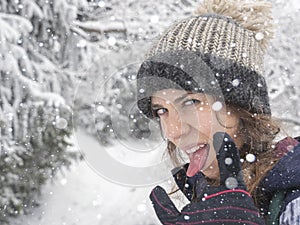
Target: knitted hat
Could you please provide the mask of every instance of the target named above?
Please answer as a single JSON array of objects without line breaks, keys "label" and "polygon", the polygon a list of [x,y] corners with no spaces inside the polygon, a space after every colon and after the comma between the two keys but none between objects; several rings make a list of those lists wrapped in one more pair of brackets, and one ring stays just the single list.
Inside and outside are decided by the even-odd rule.
[{"label": "knitted hat", "polygon": [[195,13],[199,14],[177,22],[164,32],[160,38],[155,42],[141,66],[137,76],[138,98],[138,107],[147,117],[152,117],[151,108],[151,95],[155,92],[163,89],[174,88],[195,92],[206,93],[224,98],[225,102],[242,108],[252,113],[265,114],[271,114],[266,84],[263,74],[263,57],[273,33],[272,29],[271,4],[260,0],[245,1],[241,0],[204,0]]}]

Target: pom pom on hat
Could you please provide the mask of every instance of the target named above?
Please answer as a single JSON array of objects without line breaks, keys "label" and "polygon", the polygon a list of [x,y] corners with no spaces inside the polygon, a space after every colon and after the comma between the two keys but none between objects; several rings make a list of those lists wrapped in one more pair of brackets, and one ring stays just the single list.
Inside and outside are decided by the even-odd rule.
[{"label": "pom pom on hat", "polygon": [[269,42],[272,38],[274,34],[273,27],[273,19],[271,15],[272,11],[272,4],[268,2],[260,0],[253,0],[249,1],[243,0],[203,0],[195,12],[196,15],[213,14],[223,15],[232,19],[243,26],[246,29],[253,32],[257,41],[259,41],[261,49],[265,52],[268,46]]}]

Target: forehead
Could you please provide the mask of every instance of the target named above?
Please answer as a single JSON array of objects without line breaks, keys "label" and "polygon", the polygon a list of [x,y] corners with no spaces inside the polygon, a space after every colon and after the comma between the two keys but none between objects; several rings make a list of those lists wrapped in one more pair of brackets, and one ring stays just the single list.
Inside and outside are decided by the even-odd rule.
[{"label": "forehead", "polygon": [[154,97],[155,99],[155,97],[159,98],[164,97],[171,97],[175,95],[177,96],[187,94],[188,92],[184,90],[174,89],[165,89],[158,91],[153,94],[152,97]]},{"label": "forehead", "polygon": [[158,103],[164,101],[168,101],[173,102],[178,99],[183,98],[189,95],[198,95],[196,96],[205,99],[207,98],[207,95],[202,93],[192,93],[184,90],[174,89],[164,89],[154,93],[151,98],[151,99],[152,104]]}]

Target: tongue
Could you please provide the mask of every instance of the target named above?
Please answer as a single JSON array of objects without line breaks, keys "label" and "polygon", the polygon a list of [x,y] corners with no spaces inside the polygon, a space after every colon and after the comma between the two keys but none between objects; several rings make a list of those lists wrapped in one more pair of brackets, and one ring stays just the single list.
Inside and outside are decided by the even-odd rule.
[{"label": "tongue", "polygon": [[204,148],[200,149],[193,153],[194,154],[189,155],[190,161],[187,171],[187,173],[186,173],[188,177],[192,177],[203,168],[204,165],[206,160],[207,154],[206,155],[207,150],[207,146]]}]

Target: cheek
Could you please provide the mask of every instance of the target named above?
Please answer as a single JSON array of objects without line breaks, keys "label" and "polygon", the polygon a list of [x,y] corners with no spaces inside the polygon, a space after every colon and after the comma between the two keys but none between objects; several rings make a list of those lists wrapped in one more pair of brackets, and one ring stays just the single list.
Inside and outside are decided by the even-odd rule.
[{"label": "cheek", "polygon": [[216,158],[216,153],[214,147],[213,149],[213,145],[211,145],[209,155],[208,154],[207,166],[210,166],[212,163]]},{"label": "cheek", "polygon": [[190,115],[190,118],[192,118],[190,121],[191,126],[192,126],[198,130],[207,133],[211,131],[214,124],[213,113],[208,109],[198,109],[197,111]]},{"label": "cheek", "polygon": [[166,126],[167,128],[165,120],[161,119],[159,123],[160,123],[160,128],[163,136],[167,135],[166,134]]},{"label": "cheek", "polygon": [[240,121],[238,117],[233,113],[231,111],[227,111],[225,116],[224,116],[226,119],[226,123],[228,127],[238,127],[239,125],[239,121]]},{"label": "cheek", "polygon": [[239,120],[236,115],[228,111],[224,110],[217,112],[216,111],[212,117],[212,129],[214,133],[218,131],[225,132],[229,134],[230,135],[236,132],[238,127],[239,127]]},{"label": "cheek", "polygon": [[239,125],[239,119],[234,115],[236,114],[230,113],[228,115],[228,111],[221,111],[217,112],[213,111],[209,108],[202,108],[204,109],[195,111],[189,115],[189,121],[190,125],[196,129],[202,135],[204,134],[208,139],[212,140],[214,133],[219,132],[224,132],[228,133],[232,137],[237,133]]}]

